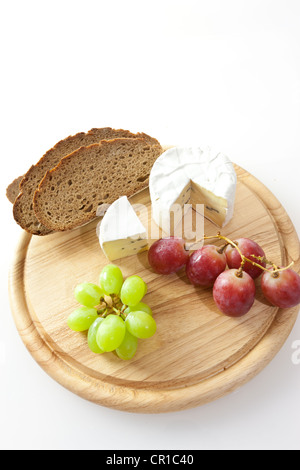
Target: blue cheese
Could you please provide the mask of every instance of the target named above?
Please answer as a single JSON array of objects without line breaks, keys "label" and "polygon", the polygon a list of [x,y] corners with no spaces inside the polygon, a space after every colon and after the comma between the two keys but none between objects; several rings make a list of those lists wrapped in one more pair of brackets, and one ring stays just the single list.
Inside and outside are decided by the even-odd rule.
[{"label": "blue cheese", "polygon": [[109,206],[101,222],[99,232],[99,237],[100,245],[106,257],[112,261],[121,258],[127,257],[144,251],[148,249],[147,231],[139,219],[133,207],[128,200],[126,196],[122,196]]}]

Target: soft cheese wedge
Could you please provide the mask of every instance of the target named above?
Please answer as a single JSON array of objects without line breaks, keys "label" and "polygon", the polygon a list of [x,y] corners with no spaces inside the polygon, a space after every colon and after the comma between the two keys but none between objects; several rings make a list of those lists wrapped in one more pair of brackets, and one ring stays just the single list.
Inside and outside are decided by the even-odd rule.
[{"label": "soft cheese wedge", "polygon": [[204,205],[204,215],[218,226],[223,228],[233,217],[237,179],[233,164],[226,155],[214,151],[210,148],[194,148],[176,147],[166,150],[155,162],[150,173],[149,186],[152,208],[152,215],[154,220],[164,231],[168,231],[171,221],[171,215],[179,211],[184,215],[185,205],[190,204],[197,210],[197,205]]},{"label": "soft cheese wedge", "polygon": [[133,207],[128,200],[126,196],[122,196],[109,206],[99,226],[99,239],[101,248],[108,259],[112,261],[139,253],[148,249],[147,231],[139,219]]}]

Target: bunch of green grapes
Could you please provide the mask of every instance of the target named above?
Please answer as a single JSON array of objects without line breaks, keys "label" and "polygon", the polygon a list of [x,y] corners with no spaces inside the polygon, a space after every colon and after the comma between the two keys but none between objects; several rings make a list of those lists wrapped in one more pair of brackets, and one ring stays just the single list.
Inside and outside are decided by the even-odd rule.
[{"label": "bunch of green grapes", "polygon": [[156,324],[150,307],[141,301],[147,292],[147,286],[141,277],[134,275],[124,280],[121,270],[118,266],[111,264],[104,267],[100,275],[99,284],[83,283],[77,286],[74,293],[75,298],[81,305],[68,318],[68,327],[75,331],[88,331],[87,339],[90,350],[97,354],[115,351],[118,357],[124,360],[129,360],[133,358],[137,350],[138,344],[138,339],[144,339],[152,337],[156,331]]}]

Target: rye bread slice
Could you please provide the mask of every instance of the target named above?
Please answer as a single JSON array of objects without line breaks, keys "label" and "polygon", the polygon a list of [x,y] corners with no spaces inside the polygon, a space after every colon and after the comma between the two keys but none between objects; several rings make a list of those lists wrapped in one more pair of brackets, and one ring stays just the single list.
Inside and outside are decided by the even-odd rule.
[{"label": "rye bread slice", "polygon": [[69,230],[85,224],[97,216],[97,208],[103,204],[110,204],[123,195],[130,196],[148,186],[150,171],[155,161],[163,151],[161,144],[151,145],[143,138],[128,139],[121,138],[108,141],[104,140],[99,143],[78,149],[61,160],[57,167],[47,172],[34,196],[34,210],[38,219],[50,230],[59,231]]},{"label": "rye bread slice", "polygon": [[25,175],[20,184],[20,191],[14,202],[13,210],[13,214],[16,221],[23,229],[32,234],[37,235],[47,235],[53,232],[41,223],[37,218],[33,209],[33,196],[38,187],[40,182],[48,171],[57,166],[61,159],[81,147],[97,143],[104,139],[125,138],[143,138],[151,145],[158,145],[157,140],[143,133],[134,134],[127,130],[119,129],[114,129],[108,127],[104,128],[94,128],[86,133],[81,132],[73,136],[70,136],[56,144],[53,148],[46,152],[36,165],[32,166]]},{"label": "rye bread slice", "polygon": [[6,196],[9,201],[10,201],[13,205],[20,192],[20,184],[24,176],[21,176],[17,178],[7,187],[6,192]]}]

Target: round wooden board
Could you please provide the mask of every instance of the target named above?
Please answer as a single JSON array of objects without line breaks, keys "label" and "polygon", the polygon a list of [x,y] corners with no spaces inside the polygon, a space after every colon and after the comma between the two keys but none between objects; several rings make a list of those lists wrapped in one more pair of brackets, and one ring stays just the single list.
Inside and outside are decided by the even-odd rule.
[{"label": "round wooden board", "polygon": [[[26,346],[34,358],[47,373],[63,386],[82,397],[101,405],[130,412],[151,413],[170,412],[198,406],[223,396],[241,386],[261,371],[280,349],[288,336],[297,318],[298,308],[282,310],[269,305],[262,297],[258,280],[255,304],[249,314],[235,320],[220,314],[213,301],[211,289],[195,288],[188,283],[184,271],[177,275],[159,276],[150,270],[147,261],[147,252],[116,261],[121,268],[125,277],[132,274],[140,275],[148,284],[148,292],[144,300],[152,307],[158,328],[154,337],[139,342],[138,352],[132,361],[122,361],[113,354],[95,355],[88,348],[85,333],[75,333],[67,327],[67,316],[78,306],[73,297],[74,287],[81,282],[97,282],[102,267],[108,263],[100,248],[96,232],[97,220],[74,231],[50,235],[46,237],[33,237],[24,232],[21,237],[10,274],[9,285],[11,306],[17,328]],[[231,222],[223,229],[222,234],[234,240],[240,237],[251,237],[263,247],[268,257],[278,264],[285,264],[293,260],[295,269],[299,270],[299,240],[291,221],[281,205],[265,186],[244,170],[236,166],[238,180],[235,213]],[[149,191],[145,190],[132,198],[132,203],[141,203],[150,208]],[[205,235],[215,235],[219,229],[205,219]]]}]

